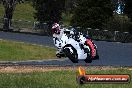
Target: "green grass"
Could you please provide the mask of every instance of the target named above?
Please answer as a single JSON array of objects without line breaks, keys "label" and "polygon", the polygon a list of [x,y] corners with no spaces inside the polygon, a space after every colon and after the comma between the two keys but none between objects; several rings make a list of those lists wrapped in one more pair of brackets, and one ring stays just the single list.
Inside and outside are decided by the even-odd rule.
[{"label": "green grass", "polygon": [[[13,16],[14,21],[13,19],[12,24],[12,25],[14,29],[26,28],[31,29],[33,26],[33,22],[36,21],[33,16],[34,16],[35,9],[33,8],[31,2],[24,2],[26,3],[18,4],[17,3]],[[4,9],[2,4],[0,4],[0,28],[2,27],[1,22],[2,24],[2,19],[1,18],[3,18],[4,13]],[[18,21],[21,20],[23,21]],[[31,22],[28,22],[29,21]]]},{"label": "green grass", "polygon": [[34,45],[25,43],[21,43],[17,42],[4,40],[0,40],[0,61],[14,61],[29,60],[36,60],[51,59],[56,58],[55,53],[56,49],[55,48],[51,48],[42,46]]},{"label": "green grass", "polygon": [[[34,17],[33,19],[33,14],[35,11],[31,4],[32,3],[26,2],[25,3],[19,4],[17,4],[13,15],[13,19],[19,20],[20,19],[26,21],[24,20],[35,21]],[[2,4],[0,4],[0,17],[3,17],[4,13],[4,9]]]},{"label": "green grass", "polygon": [[25,2],[27,3],[19,4],[17,5],[15,10],[13,18],[16,19],[27,20],[31,21],[35,21],[35,18],[34,20],[33,15],[35,11],[31,4],[32,3]]},{"label": "green grass", "polygon": [[[18,4],[17,4],[13,15],[13,19],[17,20],[21,19],[19,20],[28,21],[26,20],[31,21],[33,22],[37,20],[36,19],[35,20],[33,16],[34,16],[35,9],[33,7],[31,2],[24,2],[26,3]],[[63,21],[64,25],[69,26],[70,24],[71,19],[73,15],[69,13],[62,13],[62,23]],[[4,13],[4,9],[2,4],[0,4],[0,18],[3,17]],[[23,25],[25,26],[25,24],[29,25],[27,24],[29,23],[22,24],[20,24],[25,22],[20,22],[18,26]],[[17,22],[16,25],[18,24]]]},{"label": "green grass", "polygon": [[[58,71],[44,72],[40,72],[24,73],[1,73],[0,76],[0,88],[132,88],[132,83],[124,84],[90,84],[78,85],[76,81],[76,72],[74,71],[69,71],[71,70],[66,71],[62,70],[63,71]],[[132,77],[132,71],[128,70],[101,70],[103,71],[99,70],[101,71],[91,71],[87,73],[98,74],[130,74]]]}]

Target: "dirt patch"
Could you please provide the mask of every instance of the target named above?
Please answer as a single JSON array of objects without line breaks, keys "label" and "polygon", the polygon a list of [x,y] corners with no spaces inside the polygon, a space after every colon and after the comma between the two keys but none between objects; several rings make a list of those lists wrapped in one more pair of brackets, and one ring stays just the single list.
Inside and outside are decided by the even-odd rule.
[{"label": "dirt patch", "polygon": [[63,70],[71,70],[74,68],[68,67],[60,67],[54,66],[56,67],[52,66],[0,66],[0,73],[23,73],[36,72],[43,72],[50,71]]},{"label": "dirt patch", "polygon": [[[72,67],[74,66],[0,66],[0,73],[23,73],[38,72],[45,72],[50,71],[65,70],[78,70],[78,68],[79,66],[74,67],[76,66]],[[92,66],[86,67],[88,66],[83,66],[84,70],[85,68],[87,72],[89,70],[95,70],[93,71],[98,70],[111,70],[124,69],[131,70],[132,68],[125,68],[119,67],[121,68],[117,67],[103,66]]]}]

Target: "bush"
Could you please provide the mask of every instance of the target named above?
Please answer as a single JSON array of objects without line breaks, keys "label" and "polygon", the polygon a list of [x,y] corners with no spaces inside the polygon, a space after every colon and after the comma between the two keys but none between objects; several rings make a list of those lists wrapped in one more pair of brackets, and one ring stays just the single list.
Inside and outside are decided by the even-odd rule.
[{"label": "bush", "polygon": [[106,23],[103,24],[103,30],[117,31],[125,32],[126,31],[130,31],[130,27],[131,23],[129,18],[127,16],[123,15],[114,15],[113,17],[109,19]]}]

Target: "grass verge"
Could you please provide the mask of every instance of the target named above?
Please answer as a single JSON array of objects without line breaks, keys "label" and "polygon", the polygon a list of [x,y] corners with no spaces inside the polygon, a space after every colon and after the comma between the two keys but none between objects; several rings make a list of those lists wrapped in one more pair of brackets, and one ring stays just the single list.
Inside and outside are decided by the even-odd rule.
[{"label": "grass verge", "polygon": [[[76,82],[76,73],[78,73],[74,70],[60,70],[56,71],[42,72],[21,73],[0,73],[0,88],[132,88],[132,83],[124,84],[90,84],[78,85]],[[119,69],[117,70],[90,70],[86,73],[91,74],[130,74],[132,77],[132,70]]]},{"label": "grass verge", "polygon": [[0,61],[15,61],[30,60],[39,60],[48,59],[52,59],[56,58],[55,53],[56,49],[54,48],[47,47],[43,46],[35,45],[24,43],[16,42],[14,41],[0,40]]}]

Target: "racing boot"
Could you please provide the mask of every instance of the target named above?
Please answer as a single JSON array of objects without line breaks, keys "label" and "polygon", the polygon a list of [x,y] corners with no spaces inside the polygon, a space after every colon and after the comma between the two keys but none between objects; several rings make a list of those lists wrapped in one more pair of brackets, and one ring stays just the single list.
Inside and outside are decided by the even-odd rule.
[{"label": "racing boot", "polygon": [[65,55],[61,49],[59,49],[56,51],[56,55],[58,58],[65,57]]}]

